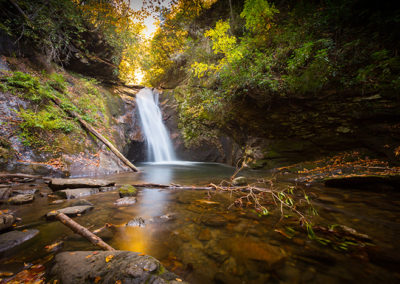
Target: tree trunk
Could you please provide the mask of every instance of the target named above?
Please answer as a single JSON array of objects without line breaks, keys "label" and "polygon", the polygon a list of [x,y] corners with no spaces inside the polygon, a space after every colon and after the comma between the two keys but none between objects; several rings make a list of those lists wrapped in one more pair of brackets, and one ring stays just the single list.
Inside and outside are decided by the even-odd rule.
[{"label": "tree trunk", "polygon": [[76,233],[84,237],[90,241],[93,244],[100,247],[102,249],[108,251],[114,251],[115,249],[110,246],[106,243],[99,237],[95,235],[86,228],[80,225],[64,214],[60,213],[56,216],[56,220],[57,219]]},{"label": "tree trunk", "polygon": [[[79,114],[72,110],[65,110],[68,114],[74,118],[76,118],[84,128],[95,136],[107,146],[121,161],[135,172],[139,172],[139,170],[127,159],[120,152],[103,136],[98,132],[89,124],[81,118]],[[60,107],[62,103],[60,99],[54,97],[53,99],[52,99],[54,103]]]}]

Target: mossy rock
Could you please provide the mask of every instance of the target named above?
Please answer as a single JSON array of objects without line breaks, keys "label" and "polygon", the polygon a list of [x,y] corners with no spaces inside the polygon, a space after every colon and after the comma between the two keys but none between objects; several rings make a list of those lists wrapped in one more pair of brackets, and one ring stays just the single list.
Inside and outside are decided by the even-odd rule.
[{"label": "mossy rock", "polygon": [[121,198],[131,196],[136,196],[137,194],[137,190],[134,186],[127,184],[125,184],[119,188],[119,194]]}]

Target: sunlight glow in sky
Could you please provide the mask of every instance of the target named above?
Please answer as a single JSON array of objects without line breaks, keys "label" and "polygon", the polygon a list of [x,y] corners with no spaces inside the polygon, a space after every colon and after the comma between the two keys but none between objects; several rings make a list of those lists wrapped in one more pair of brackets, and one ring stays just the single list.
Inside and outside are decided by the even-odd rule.
[{"label": "sunlight glow in sky", "polygon": [[[158,15],[154,14],[151,16],[147,17],[144,21],[145,29],[143,32],[145,38],[151,38],[154,33],[155,32],[157,27],[156,23],[157,21]],[[143,0],[131,0],[130,3],[130,7],[135,10],[139,10],[142,8],[143,4]],[[165,2],[164,0],[163,6],[167,7],[169,5],[170,1],[166,0]]]}]

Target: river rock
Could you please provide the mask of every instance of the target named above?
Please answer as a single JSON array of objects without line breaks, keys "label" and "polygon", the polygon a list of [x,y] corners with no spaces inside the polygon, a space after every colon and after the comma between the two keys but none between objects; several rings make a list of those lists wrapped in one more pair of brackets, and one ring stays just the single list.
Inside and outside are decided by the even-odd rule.
[{"label": "river rock", "polygon": [[67,199],[73,199],[77,198],[91,195],[95,194],[99,192],[99,189],[97,188],[77,188],[75,189],[66,189],[57,191],[56,193],[60,196]]},{"label": "river rock", "polygon": [[259,261],[265,263],[265,269],[272,270],[282,265],[286,257],[285,253],[280,248],[261,241],[256,241],[251,238],[239,237],[227,239],[223,242],[226,247],[226,250],[230,252],[230,254],[242,259],[247,259]]},{"label": "river rock", "polygon": [[51,272],[54,279],[64,284],[89,283],[155,283],[185,283],[176,275],[166,270],[158,260],[150,256],[140,254],[136,252],[124,251],[78,251],[74,252],[65,252],[58,254],[55,258],[55,264]]},{"label": "river rock", "polygon": [[53,191],[65,189],[84,188],[93,188],[106,187],[115,185],[115,182],[105,180],[97,179],[82,178],[74,179],[68,179],[56,178],[51,180],[50,179],[49,186]]},{"label": "river rock", "polygon": [[94,206],[94,204],[89,201],[85,199],[78,199],[80,200],[76,200],[72,202],[70,206]]},{"label": "river rock", "polygon": [[16,218],[13,214],[5,213],[4,213],[0,211],[0,231],[4,230],[8,228],[12,227],[12,225],[16,222]]},{"label": "river rock", "polygon": [[12,191],[12,195],[31,194],[34,194],[38,192],[38,189],[34,188],[32,189],[13,189]]},{"label": "river rock", "polygon": [[129,206],[135,204],[137,202],[136,197],[122,197],[124,198],[117,199],[115,203],[114,204],[118,206]]},{"label": "river rock", "polygon": [[240,186],[248,184],[247,183],[247,178],[242,176],[238,177],[237,177],[233,179],[232,184],[236,186]]},{"label": "river rock", "polygon": [[212,235],[210,230],[207,228],[202,230],[201,230],[198,236],[198,240],[203,241],[208,241],[212,239]]},{"label": "river rock", "polygon": [[134,186],[127,184],[125,184],[118,189],[120,197],[122,198],[125,197],[136,196],[137,194],[137,190]]},{"label": "river rock", "polygon": [[0,188],[0,200],[7,200],[12,192],[12,189],[8,187],[4,187],[6,188]]},{"label": "river rock", "polygon": [[83,205],[85,206],[77,206],[67,207],[62,209],[50,211],[50,212],[46,214],[46,218],[49,219],[54,219],[57,214],[62,213],[63,213],[68,216],[71,217],[77,216],[79,214],[83,214],[93,209],[93,206]]},{"label": "river rock", "polygon": [[16,231],[11,231],[0,235],[0,253],[10,249],[22,243],[27,241],[36,236],[39,232],[39,231],[35,229],[30,229],[32,230]]},{"label": "river rock", "polygon": [[144,219],[140,217],[137,217],[127,223],[126,226],[129,227],[145,227],[145,221]]},{"label": "river rock", "polygon": [[221,216],[217,215],[210,215],[204,219],[203,218],[202,223],[207,226],[216,227],[221,227],[226,225],[228,221],[227,219]]},{"label": "river rock", "polygon": [[34,195],[32,194],[19,194],[21,195],[17,195],[10,198],[8,200],[9,203],[15,205],[19,205],[29,203],[33,201],[34,199]]},{"label": "river rock", "polygon": [[212,240],[207,243],[207,244],[204,251],[208,256],[215,260],[219,263],[223,263],[225,260],[229,258],[229,253],[220,246],[216,240]]}]

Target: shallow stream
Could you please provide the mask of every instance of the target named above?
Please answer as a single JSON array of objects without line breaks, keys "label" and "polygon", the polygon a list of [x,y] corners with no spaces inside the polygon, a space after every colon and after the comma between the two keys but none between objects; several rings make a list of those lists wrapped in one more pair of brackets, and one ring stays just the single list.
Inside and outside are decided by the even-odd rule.
[{"label": "shallow stream", "polygon": [[[281,217],[278,211],[271,210],[270,216],[259,216],[253,209],[231,206],[234,200],[230,193],[192,190],[165,190],[145,188],[139,191],[137,204],[129,207],[116,207],[113,202],[120,197],[116,191],[106,192],[86,197],[96,207],[91,211],[73,220],[92,230],[102,227],[105,223],[124,224],[139,216],[146,222],[144,227],[120,227],[102,232],[99,236],[116,249],[134,251],[152,255],[183,279],[192,283],[344,283],[353,282],[376,283],[400,283],[399,263],[400,247],[398,240],[400,229],[400,194],[395,192],[381,193],[358,190],[324,188],[323,186],[312,186],[305,189],[309,195],[317,196],[314,203],[319,214],[318,221],[327,224],[339,224],[347,226],[371,237],[374,246],[346,251],[337,250],[309,239],[300,229],[290,240],[277,230]],[[21,225],[32,224],[28,227],[37,229],[41,232],[32,240],[2,255],[0,262],[1,270],[18,271],[23,265],[47,254],[43,247],[59,240],[64,240],[63,251],[96,249],[86,239],[74,234],[60,222],[45,221],[43,217],[47,212],[67,206],[71,201],[51,206],[49,198],[37,196],[33,204],[9,207],[22,219]],[[145,182],[158,183],[175,183],[185,185],[203,185],[229,178],[235,170],[225,165],[202,163],[182,163],[177,165],[141,164],[141,174],[127,173],[104,177],[120,184]],[[269,175],[262,172],[242,172],[253,179]],[[276,183],[277,188],[292,184],[289,176]],[[49,191],[46,185],[40,185],[42,191]]]}]

